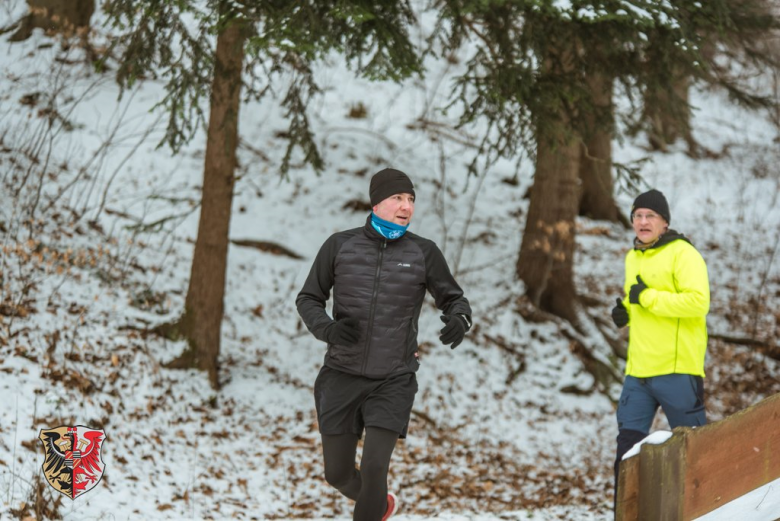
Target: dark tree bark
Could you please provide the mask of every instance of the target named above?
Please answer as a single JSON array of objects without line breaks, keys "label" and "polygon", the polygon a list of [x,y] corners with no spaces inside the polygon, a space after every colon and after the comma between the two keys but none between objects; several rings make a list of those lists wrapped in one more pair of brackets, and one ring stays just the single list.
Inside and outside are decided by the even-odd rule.
[{"label": "dark tree bark", "polygon": [[613,79],[604,73],[593,72],[588,77],[588,85],[592,101],[593,109],[583,114],[584,126],[579,174],[581,182],[581,195],[579,205],[579,215],[599,220],[604,220],[626,224],[626,220],[618,208],[614,200],[614,184],[612,174]]},{"label": "dark tree bark", "polygon": [[[579,164],[581,152],[580,137],[572,129],[570,114],[562,100],[548,104],[548,109],[537,123],[537,150],[536,167],[529,209],[516,269],[517,276],[525,283],[528,294],[534,304],[544,310],[566,319],[574,325],[578,323],[576,312],[576,294],[573,282],[573,259],[575,244],[575,219],[578,213],[579,193]],[[563,44],[551,51],[545,62],[544,69],[550,74],[549,81],[556,81],[555,76],[568,74],[571,69],[571,58],[564,53],[574,53],[573,44]]]},{"label": "dark tree bark", "polygon": [[695,143],[693,139],[690,124],[689,89],[691,81],[690,77],[684,74],[676,74],[672,79],[672,90],[662,89],[650,89],[645,93],[644,102],[644,111],[649,127],[649,143],[653,150],[667,151],[668,146],[674,143],[680,138],[684,139],[691,150],[695,149]]},{"label": "dark tree bark", "polygon": [[48,34],[63,34],[67,36],[74,36],[78,34],[85,36],[89,29],[91,17],[95,9],[95,0],[27,0],[28,12],[18,23],[18,27],[15,33],[9,37],[9,41],[22,41],[28,39],[36,28],[42,29]]},{"label": "dark tree bark", "polygon": [[212,387],[219,388],[218,378],[221,326],[223,315],[228,243],[236,162],[242,67],[246,35],[239,20],[234,21],[217,37],[216,58],[211,94],[205,163],[201,213],[184,313],[177,326],[178,332],[188,340],[189,346],[181,356],[167,365],[173,368],[195,368],[207,370]]},{"label": "dark tree bark", "polygon": [[557,139],[540,141],[537,147],[536,171],[531,193],[531,200],[516,270],[518,277],[523,280],[533,303],[544,310],[566,319],[573,324],[577,323],[574,305],[576,298],[573,282],[573,259],[575,242],[575,218],[577,214],[579,190],[578,181],[578,169],[580,153],[580,142],[559,135]]},{"label": "dark tree bark", "polygon": [[654,34],[646,53],[647,83],[643,97],[643,117],[647,125],[649,144],[653,150],[665,151],[680,138],[685,139],[690,148],[695,148],[690,127],[691,113],[689,103],[689,89],[691,82],[690,74],[679,64],[674,40],[667,30],[660,30]]}]

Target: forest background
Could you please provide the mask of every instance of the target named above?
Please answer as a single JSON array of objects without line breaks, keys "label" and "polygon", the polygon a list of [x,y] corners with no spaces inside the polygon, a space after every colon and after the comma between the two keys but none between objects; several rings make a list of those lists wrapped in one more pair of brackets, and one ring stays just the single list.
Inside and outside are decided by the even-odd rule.
[{"label": "forest background", "polygon": [[[398,444],[389,484],[401,497],[403,518],[608,519],[611,511],[615,405],[624,364],[626,336],[611,325],[609,310],[623,289],[623,256],[634,238],[626,216],[633,197],[650,186],[662,190],[670,201],[673,227],[689,236],[708,262],[712,294],[706,388],[708,417],[715,422],[778,391],[780,273],[777,267],[780,171],[779,16],[773,3],[761,0],[667,1],[495,1],[370,2],[94,1],[13,0],[0,6],[3,57],[0,78],[0,233],[2,237],[0,376],[4,399],[0,421],[2,515],[23,518],[348,518],[351,506],[324,482],[311,389],[324,352],[298,319],[293,300],[320,245],[331,232],[361,225],[368,211],[368,181],[375,171],[392,165],[413,178],[419,198],[412,230],[438,242],[473,306],[475,326],[464,344],[451,353],[436,340],[440,322],[432,304],[420,316],[421,381],[408,440]],[[74,501],[64,499],[41,481],[39,429],[77,424],[106,429],[105,475],[97,488]]]}]

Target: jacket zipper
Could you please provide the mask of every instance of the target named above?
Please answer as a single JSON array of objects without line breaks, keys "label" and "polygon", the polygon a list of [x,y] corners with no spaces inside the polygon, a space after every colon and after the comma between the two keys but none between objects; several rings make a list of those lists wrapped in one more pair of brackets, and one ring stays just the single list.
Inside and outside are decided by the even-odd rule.
[{"label": "jacket zipper", "polygon": [[677,373],[677,365],[679,353],[679,340],[680,318],[677,319],[677,324],[675,340],[675,352],[674,369],[673,373]]},{"label": "jacket zipper", "polygon": [[379,255],[375,274],[371,304],[369,312],[369,317],[366,342],[364,350],[364,359],[361,374],[365,375],[366,368],[369,356],[375,310],[376,306],[376,301],[378,294],[378,288],[384,251],[388,242],[384,238],[379,247]]}]

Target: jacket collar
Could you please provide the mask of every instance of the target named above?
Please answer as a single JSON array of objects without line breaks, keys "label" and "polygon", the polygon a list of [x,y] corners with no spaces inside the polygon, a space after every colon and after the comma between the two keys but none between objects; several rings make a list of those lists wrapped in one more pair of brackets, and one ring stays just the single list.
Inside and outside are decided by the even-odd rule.
[{"label": "jacket collar", "polygon": [[669,228],[666,232],[659,236],[655,243],[649,246],[643,248],[639,246],[640,244],[637,237],[634,240],[634,249],[639,250],[647,251],[647,250],[659,248],[676,240],[683,240],[692,245],[691,241],[681,233]]}]

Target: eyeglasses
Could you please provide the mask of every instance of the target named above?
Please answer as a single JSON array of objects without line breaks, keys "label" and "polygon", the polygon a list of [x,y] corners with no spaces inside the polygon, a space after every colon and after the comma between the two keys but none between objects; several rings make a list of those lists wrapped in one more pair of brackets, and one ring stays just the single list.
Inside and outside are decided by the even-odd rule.
[{"label": "eyeglasses", "polygon": [[657,214],[652,212],[644,213],[638,212],[633,214],[633,219],[636,220],[640,220],[645,219],[649,221],[655,220],[661,217]]}]

